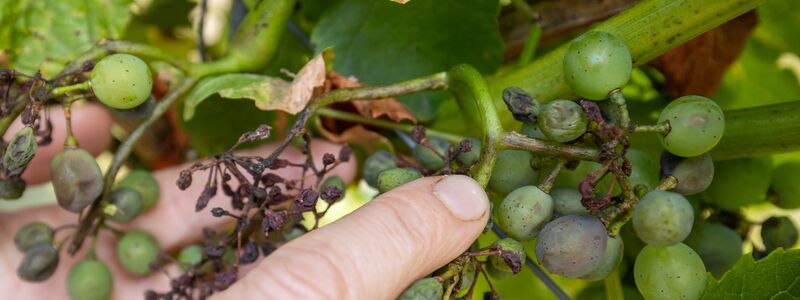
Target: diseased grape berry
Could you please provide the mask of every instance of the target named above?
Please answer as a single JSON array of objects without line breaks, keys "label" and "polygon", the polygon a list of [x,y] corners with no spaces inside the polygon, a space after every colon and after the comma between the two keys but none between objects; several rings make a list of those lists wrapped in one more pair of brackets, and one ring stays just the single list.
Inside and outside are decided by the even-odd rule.
[{"label": "diseased grape berry", "polygon": [[545,105],[538,115],[538,128],[551,140],[562,143],[571,141],[576,139],[585,133],[587,126],[588,120],[587,116],[583,113],[582,108],[576,102],[565,100],[555,100]]},{"label": "diseased grape berry", "polygon": [[23,194],[26,188],[26,182],[20,178],[16,177],[12,177],[10,178],[0,179],[0,199],[11,200],[19,199]]},{"label": "diseased grape berry", "polygon": [[536,257],[540,264],[551,273],[565,277],[575,278],[587,275],[599,267],[604,259],[608,236],[602,222],[594,216],[588,215],[568,215],[560,217],[545,225],[537,237],[536,250]]},{"label": "diseased grape berry", "polygon": [[480,158],[481,148],[481,141],[473,138],[469,138],[468,140],[470,143],[471,147],[469,151],[463,152],[458,155],[457,160],[464,166],[471,166],[478,162]]},{"label": "diseased grape berry", "polygon": [[761,235],[766,252],[770,252],[778,248],[790,249],[792,247],[798,242],[798,229],[788,217],[782,216],[780,217],[771,217],[762,224]]},{"label": "diseased grape berry", "polygon": [[146,63],[137,57],[132,55],[119,53],[110,55],[100,60],[94,67],[91,73],[90,83],[95,96],[106,105],[112,108],[119,109],[129,109],[138,106],[147,100],[151,93],[153,83],[151,73]]},{"label": "diseased grape berry", "polygon": [[160,196],[160,187],[157,181],[151,172],[144,170],[133,170],[128,173],[120,180],[116,182],[116,187],[121,188],[129,188],[134,190],[140,194],[145,211],[150,209],[155,206]]},{"label": "diseased grape berry", "polygon": [[503,90],[502,98],[507,108],[511,113],[514,119],[525,124],[535,124],[540,107],[538,102],[529,94],[519,87],[508,87]]},{"label": "diseased grape berry", "polygon": [[51,162],[51,174],[53,187],[58,204],[63,208],[71,212],[77,213],[93,203],[102,193],[104,183],[101,171],[94,158],[87,151],[77,148],[65,148],[54,157]]},{"label": "diseased grape berry", "polygon": [[671,192],[659,190],[654,190],[647,193],[634,208],[632,221],[634,229],[640,239],[650,245],[657,246],[668,246],[681,242],[690,234],[694,218],[693,208],[686,198],[679,194]]},{"label": "diseased grape berry", "polygon": [[529,240],[534,238],[538,234],[545,222],[549,221],[552,216],[553,210],[553,200],[550,195],[546,194],[537,187],[528,185],[518,188],[507,195],[503,200],[498,208],[498,224],[502,230],[512,237],[519,240]]},{"label": "diseased grape berry", "polygon": [[538,177],[538,173],[530,167],[530,161],[533,157],[532,153],[521,150],[502,150],[497,153],[495,166],[488,186],[495,191],[501,194],[507,194],[520,187],[534,183]]},{"label": "diseased grape berry", "polygon": [[92,259],[87,259],[79,262],[71,268],[67,276],[67,290],[71,299],[76,300],[104,300],[110,298],[113,286],[113,279],[110,271],[106,264],[98,260]]},{"label": "diseased grape berry", "polygon": [[330,187],[334,187],[341,191],[340,195],[334,199],[329,199],[329,201],[337,201],[343,198],[345,194],[346,189],[346,185],[342,178],[338,176],[332,176],[325,179],[320,186],[320,191],[321,193]]},{"label": "diseased grape berry", "polygon": [[116,207],[116,210],[114,214],[108,217],[109,220],[116,223],[125,223],[129,222],[138,216],[143,211],[144,207],[143,201],[141,195],[136,191],[130,188],[117,188],[112,190],[110,196],[110,203]]},{"label": "diseased grape berry", "polygon": [[392,168],[396,167],[395,159],[394,155],[388,152],[384,151],[377,151],[365,160],[364,165],[364,179],[370,186],[378,188],[378,175],[383,171]]},{"label": "diseased grape berry", "polygon": [[39,282],[47,280],[56,271],[59,261],[59,254],[52,244],[46,243],[38,243],[26,250],[24,257],[17,269],[17,273],[18,277],[26,281]]},{"label": "diseased grape berry", "polygon": [[2,158],[4,173],[7,177],[11,177],[16,176],[22,173],[33,158],[36,152],[37,144],[35,136],[32,127],[24,127],[14,135],[7,146]]},{"label": "diseased grape berry", "polygon": [[566,83],[578,96],[591,100],[601,100],[606,99],[612,90],[623,87],[630,79],[632,67],[632,60],[630,52],[624,41],[611,33],[600,31],[589,31],[572,41],[564,56],[564,74]]},{"label": "diseased grape berry", "polygon": [[440,300],[443,296],[443,288],[441,283],[434,278],[429,277],[418,280],[403,292],[398,298],[398,300]]},{"label": "diseased grape berry", "polygon": [[664,151],[661,157],[661,177],[674,176],[677,180],[677,186],[670,191],[686,195],[692,195],[700,193],[710,186],[714,177],[714,164],[710,154],[706,153],[699,156],[686,158],[673,155],[668,152]]},{"label": "diseased grape berry", "polygon": [[671,153],[683,157],[695,157],[710,151],[721,139],[725,129],[725,120],[722,110],[713,100],[700,96],[685,96],[677,99],[668,104],[662,111],[658,119],[659,124],[669,123],[670,131],[666,136],[660,136],[662,146]]},{"label": "diseased grape berry", "polygon": [[450,143],[442,139],[434,137],[428,137],[427,141],[431,148],[418,144],[412,149],[412,154],[415,160],[428,170],[439,170],[445,166],[445,162],[444,158],[450,146]]},{"label": "diseased grape berry", "polygon": [[774,204],[779,207],[785,209],[793,209],[800,208],[800,162],[795,161],[783,163],[775,168],[770,185],[770,192],[773,197],[771,199]]},{"label": "diseased grape berry", "polygon": [[583,205],[581,202],[582,196],[578,190],[574,188],[564,187],[556,187],[551,190],[550,194],[553,200],[554,213],[560,216],[578,214],[587,214],[590,212]]},{"label": "diseased grape berry", "polygon": [[763,156],[721,161],[715,162],[715,172],[713,181],[710,185],[702,194],[702,199],[706,202],[724,210],[733,212],[737,212],[741,207],[766,201],[772,175],[773,167],[771,156]]},{"label": "diseased grape berry", "polygon": [[38,244],[53,244],[54,232],[48,225],[41,222],[33,222],[25,225],[16,231],[14,238],[14,242],[16,247],[19,251],[24,252]]},{"label": "diseased grape berry", "polygon": [[724,225],[712,223],[705,223],[696,225],[685,241],[685,244],[691,247],[701,258],[707,270],[713,274],[716,278],[720,278],[727,270],[731,268],[742,255],[742,240],[736,232]]},{"label": "diseased grape berry", "polygon": [[138,230],[131,230],[125,234],[117,241],[116,250],[116,256],[121,265],[129,272],[139,276],[147,275],[150,271],[150,264],[155,262],[161,249],[158,243],[152,235],[144,231]]},{"label": "diseased grape berry", "polygon": [[197,244],[193,244],[185,247],[179,252],[177,259],[179,263],[181,268],[185,271],[189,269],[189,268],[198,264],[202,261],[203,257],[203,247]]},{"label": "diseased grape berry", "polygon": [[378,188],[381,193],[383,193],[409,182],[421,178],[422,174],[418,171],[412,168],[391,168],[380,173],[378,177]]},{"label": "diseased grape berry", "polygon": [[679,299],[694,300],[699,299],[705,289],[707,277],[705,268],[701,259],[691,248],[681,242],[667,247],[658,247],[650,245],[644,247],[636,259],[634,267],[634,277],[637,288],[646,299],[661,300],[668,300]]},{"label": "diseased grape berry", "polygon": [[604,255],[599,266],[588,274],[580,277],[582,279],[594,281],[604,279],[619,265],[623,255],[623,242],[621,237],[617,236],[618,237],[608,237]]},{"label": "diseased grape berry", "polygon": [[[511,253],[519,259],[516,263],[520,263],[516,266],[519,267],[525,262],[527,256],[523,246],[520,242],[514,239],[510,238],[506,238],[495,241],[492,246],[498,247],[500,251]],[[502,256],[490,256],[489,261],[492,265],[495,268],[499,271],[516,274],[512,268]]]}]

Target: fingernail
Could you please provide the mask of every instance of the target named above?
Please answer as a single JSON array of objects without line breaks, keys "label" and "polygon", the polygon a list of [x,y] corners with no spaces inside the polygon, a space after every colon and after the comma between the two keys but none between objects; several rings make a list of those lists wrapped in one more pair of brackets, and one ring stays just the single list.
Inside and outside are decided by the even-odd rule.
[{"label": "fingernail", "polygon": [[459,175],[453,175],[445,177],[436,184],[433,190],[434,194],[448,209],[455,217],[461,220],[466,221],[478,220],[484,216],[488,210],[488,196],[480,185],[473,179],[467,176]]}]

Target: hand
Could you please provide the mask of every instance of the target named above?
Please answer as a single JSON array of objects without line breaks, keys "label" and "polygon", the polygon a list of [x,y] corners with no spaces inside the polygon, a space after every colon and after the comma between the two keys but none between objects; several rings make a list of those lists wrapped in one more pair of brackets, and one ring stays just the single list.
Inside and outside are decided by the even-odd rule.
[{"label": "hand", "polygon": [[[372,200],[356,211],[333,223],[304,235],[283,246],[253,266],[236,284],[215,297],[224,299],[394,299],[414,281],[432,272],[456,257],[470,246],[483,229],[489,217],[488,197],[478,183],[466,176],[425,177],[395,189]],[[194,205],[203,185],[194,185],[184,192],[174,185],[182,166],[159,171],[154,174],[161,185],[161,198],[157,205],[123,228],[139,228],[152,232],[165,251],[172,252],[200,238],[202,227],[223,227],[230,218],[213,218],[207,210],[194,214]],[[49,206],[0,215],[0,227],[5,233],[0,241],[0,261],[6,268],[0,274],[0,288],[8,299],[66,299],[66,275],[70,267],[84,256],[88,244],[73,258],[62,253],[58,271],[44,283],[26,283],[16,276],[16,268],[23,257],[12,242],[15,231],[28,222],[41,221],[54,227],[75,222],[77,216],[55,206]],[[146,290],[167,291],[170,279],[158,272],[143,278],[135,277],[124,271],[114,256],[114,237],[102,230],[97,244],[97,257],[109,265],[114,277],[113,299],[142,299]],[[84,148],[96,155],[110,144],[111,119],[101,106],[89,105],[73,111],[73,124],[78,139]],[[31,184],[48,180],[50,159],[60,148],[65,134],[62,126],[55,126],[52,145],[39,149],[36,157],[23,177]],[[337,153],[340,146],[316,140],[312,145],[312,154]],[[333,173],[348,181],[354,180],[356,164],[349,163],[338,166]],[[299,151],[290,148],[282,157],[295,162],[303,159]],[[267,145],[247,152],[263,155],[271,152],[274,146]],[[229,202],[221,196],[210,201],[218,206]],[[53,120],[62,120],[60,109],[52,109]],[[282,176],[292,177],[291,169],[283,169]],[[63,239],[64,233],[58,233],[57,240]]]}]

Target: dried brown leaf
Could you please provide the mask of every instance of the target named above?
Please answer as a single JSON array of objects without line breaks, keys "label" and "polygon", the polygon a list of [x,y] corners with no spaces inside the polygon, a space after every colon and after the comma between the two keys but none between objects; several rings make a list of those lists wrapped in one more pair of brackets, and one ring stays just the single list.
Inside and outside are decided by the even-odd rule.
[{"label": "dried brown leaf", "polygon": [[[391,98],[377,100],[355,100],[351,102],[360,115],[375,119],[385,116],[390,120],[397,121],[408,120],[416,124],[416,120],[411,111],[403,104]],[[349,78],[332,71],[327,74],[331,89],[352,88],[356,88],[362,86],[358,79],[351,76]]]},{"label": "dried brown leaf", "polygon": [[326,61],[325,63],[326,50],[316,56],[300,69],[300,70],[295,76],[287,91],[285,101],[281,101],[282,110],[292,113],[300,112],[315,95],[320,92],[325,82],[326,76]]}]

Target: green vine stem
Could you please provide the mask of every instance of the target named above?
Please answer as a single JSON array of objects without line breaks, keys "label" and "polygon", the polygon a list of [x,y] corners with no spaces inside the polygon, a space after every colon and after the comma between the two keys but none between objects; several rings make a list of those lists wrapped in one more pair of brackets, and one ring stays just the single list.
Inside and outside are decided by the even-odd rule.
[{"label": "green vine stem", "polygon": [[512,149],[527,150],[534,153],[559,156],[569,160],[576,160],[599,161],[599,152],[595,149],[585,148],[574,146],[559,144],[528,137],[516,132],[509,132],[502,134],[499,140],[499,145],[501,149]]},{"label": "green vine stem", "polygon": [[5,116],[0,119],[0,136],[4,136],[6,132],[11,125],[22,112],[30,101],[29,95],[25,94],[18,97],[14,106],[9,114]]},{"label": "green vine stem", "polygon": [[633,129],[633,133],[657,133],[664,136],[670,132],[670,126],[668,122],[662,124],[652,125],[635,125]]},{"label": "green vine stem", "polygon": [[784,103],[726,111],[724,113],[726,121],[723,137],[711,153],[714,160],[723,160],[790,152],[800,150],[800,101],[793,101]]},{"label": "green vine stem", "polygon": [[[357,114],[326,108],[317,108],[316,113],[321,116],[324,116],[339,120],[353,122],[388,129],[397,129],[406,132],[410,132],[417,126],[410,124],[406,124],[385,120],[368,118]],[[426,129],[426,135],[441,138],[454,143],[458,143],[466,138],[466,137],[461,136],[446,132],[430,129]]]},{"label": "green vine stem", "polygon": [[619,272],[619,265],[604,279],[604,285],[606,292],[606,299],[612,300],[617,299],[624,299],[624,294]]},{"label": "green vine stem", "polygon": [[543,31],[542,27],[539,23],[534,21],[529,28],[529,32],[520,54],[517,61],[517,66],[521,68],[528,64],[532,61],[535,56]]},{"label": "green vine stem", "polygon": [[52,89],[51,94],[52,97],[58,97],[66,94],[67,93],[75,91],[81,91],[90,89],[90,85],[89,81],[85,81],[83,82],[71,85],[57,87]]}]

